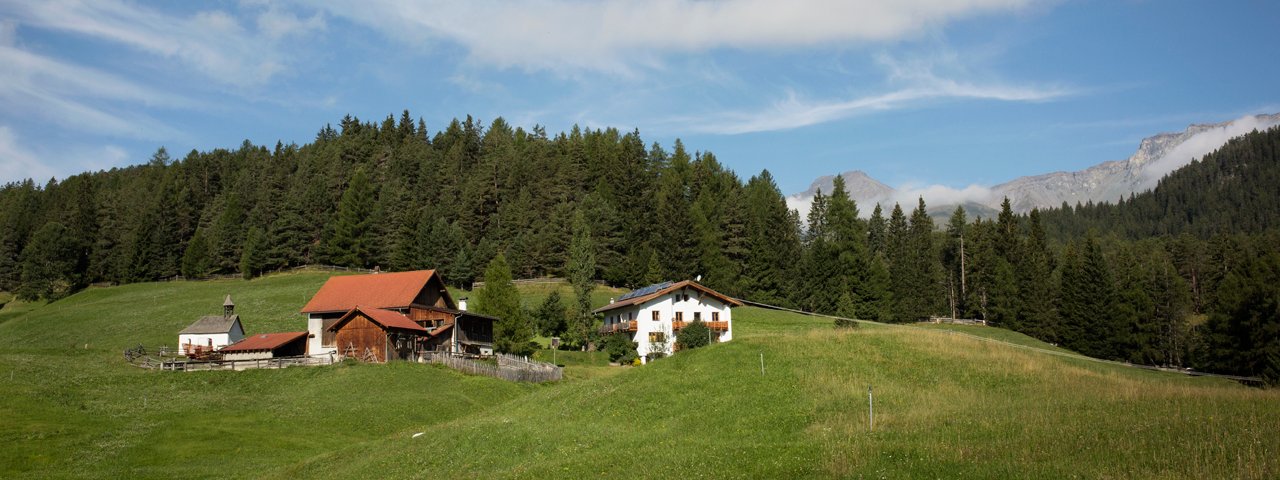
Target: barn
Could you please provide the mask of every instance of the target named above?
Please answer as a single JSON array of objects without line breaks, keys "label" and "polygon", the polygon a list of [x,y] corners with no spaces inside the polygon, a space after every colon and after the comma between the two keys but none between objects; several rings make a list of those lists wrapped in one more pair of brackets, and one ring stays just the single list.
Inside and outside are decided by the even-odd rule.
[{"label": "barn", "polygon": [[377,308],[365,308],[356,306],[327,328],[327,332],[332,334],[333,344],[344,358],[353,358],[368,362],[385,362],[389,359],[396,360],[416,360],[421,351],[424,339],[429,336],[430,331],[399,312]]},{"label": "barn", "polygon": [[306,355],[306,338],[307,332],[301,331],[299,332],[269,333],[253,335],[220,350],[224,360],[256,360]]},{"label": "barn", "polygon": [[[318,356],[346,353],[346,345],[336,341],[337,330],[330,328],[350,314],[357,305],[367,314],[382,310],[396,313],[421,327],[427,334],[419,337],[418,351],[429,351],[476,355],[491,355],[493,350],[493,325],[498,319],[466,310],[465,304],[456,304],[448,291],[442,278],[433,270],[336,276],[330,278],[301,310],[308,318],[308,355]],[[362,357],[363,350],[355,356]]]}]

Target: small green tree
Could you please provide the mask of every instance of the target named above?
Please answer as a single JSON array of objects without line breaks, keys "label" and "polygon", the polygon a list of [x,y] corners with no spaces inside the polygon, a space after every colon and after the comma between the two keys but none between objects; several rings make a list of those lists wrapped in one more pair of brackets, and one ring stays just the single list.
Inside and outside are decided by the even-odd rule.
[{"label": "small green tree", "polygon": [[687,324],[677,335],[676,344],[682,349],[690,349],[703,347],[709,344],[711,332],[704,322],[696,320]]},{"label": "small green tree", "polygon": [[41,298],[49,300],[57,300],[70,294],[82,287],[82,275],[77,273],[78,267],[82,265],[82,248],[61,222],[49,222],[34,233],[31,240],[23,250],[21,256],[21,284],[17,292],[19,298],[30,300]]},{"label": "small green tree", "polygon": [[559,292],[553,292],[542,302],[534,314],[539,335],[550,337],[564,335],[566,327],[566,321],[568,314],[567,309],[561,300]]},{"label": "small green tree", "polygon": [[520,303],[519,294],[514,285],[510,269],[503,254],[499,252],[489,264],[485,271],[484,286],[476,292],[476,312],[500,318],[494,328],[494,349],[499,352],[520,355],[530,355],[534,352],[531,344],[533,330]]}]

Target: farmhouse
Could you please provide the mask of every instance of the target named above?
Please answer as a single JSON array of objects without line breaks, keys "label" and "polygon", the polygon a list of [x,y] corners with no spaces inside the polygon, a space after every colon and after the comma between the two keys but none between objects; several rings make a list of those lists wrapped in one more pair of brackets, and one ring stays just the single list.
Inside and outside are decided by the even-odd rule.
[{"label": "farmhouse", "polygon": [[594,312],[605,315],[605,322],[601,330],[602,334],[622,334],[630,336],[638,345],[636,349],[644,362],[657,355],[668,355],[674,352],[675,334],[690,322],[697,321],[703,322],[713,333],[712,342],[724,342],[732,339],[731,307],[742,306],[740,302],[693,281],[658,283],[629,292]]},{"label": "farmhouse", "polygon": [[460,309],[447,290],[441,277],[432,270],[331,277],[301,310],[308,318],[307,355],[352,354],[357,358],[396,359],[426,351],[490,355],[493,348],[493,324],[498,319]]},{"label": "farmhouse", "polygon": [[305,354],[306,344],[306,332],[285,332],[283,333],[270,333],[253,335],[220,350],[224,360],[258,360],[285,357],[301,356]]},{"label": "farmhouse", "polygon": [[203,316],[187,327],[179,332],[179,353],[183,355],[198,356],[212,352],[243,339],[245,335],[239,316],[234,313],[234,305],[229,294],[223,303],[224,310],[222,315]]}]

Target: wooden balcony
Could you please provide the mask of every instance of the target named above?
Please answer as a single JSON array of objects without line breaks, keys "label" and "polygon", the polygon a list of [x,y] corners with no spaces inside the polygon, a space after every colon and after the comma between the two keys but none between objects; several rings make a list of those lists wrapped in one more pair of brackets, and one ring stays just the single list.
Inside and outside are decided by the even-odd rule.
[{"label": "wooden balcony", "polygon": [[[703,322],[711,331],[718,332],[725,332],[729,330],[729,321],[712,321],[710,322]],[[693,322],[672,321],[673,329],[677,331],[683,328]]]},{"label": "wooden balcony", "polygon": [[610,334],[620,332],[636,332],[637,330],[638,322],[634,320],[630,321],[626,321],[605,325],[600,328],[600,333],[605,334]]}]

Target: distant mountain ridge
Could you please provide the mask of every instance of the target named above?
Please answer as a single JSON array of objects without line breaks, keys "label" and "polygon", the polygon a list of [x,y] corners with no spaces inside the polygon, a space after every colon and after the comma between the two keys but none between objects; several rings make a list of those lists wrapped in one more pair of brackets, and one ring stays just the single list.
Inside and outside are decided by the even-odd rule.
[{"label": "distant mountain ridge", "polygon": [[[989,216],[990,211],[976,207],[983,206],[997,209],[1007,195],[1015,212],[1025,212],[1035,208],[1057,207],[1064,203],[1113,202],[1132,193],[1139,193],[1153,188],[1163,176],[1215,150],[1231,139],[1255,130],[1264,130],[1280,124],[1280,113],[1264,115],[1251,115],[1230,121],[1212,124],[1193,124],[1182,132],[1157,134],[1142,140],[1136,152],[1129,159],[1104,162],[1079,171],[1061,171],[1017,178],[991,187],[972,186],[963,190],[948,189],[947,200],[930,200],[930,190],[900,191],[881,183],[860,170],[849,171],[843,174],[850,197],[868,208],[862,208],[864,214],[870,213],[873,204],[912,203],[920,194],[931,207],[931,212],[950,212],[957,204],[964,205],[971,215]],[[825,192],[831,191],[833,175],[817,178],[806,191],[789,196],[787,200],[790,207],[805,213],[814,194],[820,188]]]}]

